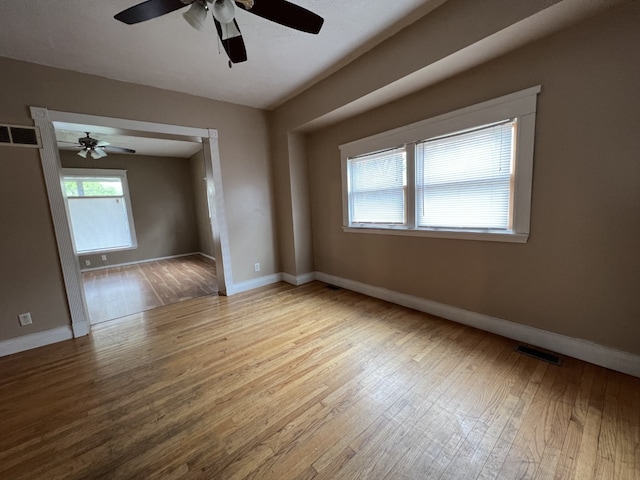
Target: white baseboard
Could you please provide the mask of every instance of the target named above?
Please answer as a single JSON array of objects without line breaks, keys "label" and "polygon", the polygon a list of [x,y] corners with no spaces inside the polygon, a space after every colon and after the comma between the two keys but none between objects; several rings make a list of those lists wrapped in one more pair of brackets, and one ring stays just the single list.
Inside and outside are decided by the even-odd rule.
[{"label": "white baseboard", "polygon": [[512,339],[579,359],[640,378],[640,355],[615,349],[597,344],[586,340],[575,338],[459,308],[410,295],[319,272],[315,274],[317,280],[404,306]]},{"label": "white baseboard", "polygon": [[100,270],[109,268],[113,268],[138,264],[171,259],[183,257],[187,256],[202,255],[206,257],[208,256],[204,254],[199,252],[188,253],[175,255],[142,260],[122,263],[116,264],[105,265],[97,267],[87,268],[81,268],[81,272],[86,272]]},{"label": "white baseboard", "polygon": [[282,273],[271,274],[241,282],[235,283],[231,286],[227,285],[227,297],[237,293],[245,292],[251,290],[282,281]]},{"label": "white baseboard", "polygon": [[286,273],[282,273],[282,280],[290,284],[298,286],[303,284],[313,282],[316,278],[316,272],[310,272],[296,276]]},{"label": "white baseboard", "polygon": [[73,332],[70,326],[63,326],[47,330],[25,335],[5,340],[0,341],[0,357],[5,356],[24,351],[55,343],[73,338]]},{"label": "white baseboard", "polygon": [[215,258],[213,256],[206,254],[202,252],[197,252],[197,254],[209,259],[215,261]]},{"label": "white baseboard", "polygon": [[310,272],[296,276],[286,273],[280,272],[233,284],[231,288],[227,287],[227,295],[229,296],[238,293],[244,292],[282,281],[283,281],[296,286],[311,282],[316,279],[316,272]]},{"label": "white baseboard", "polygon": [[90,323],[88,322],[75,322],[71,324],[72,331],[73,333],[73,337],[76,338],[87,335],[90,333]]}]

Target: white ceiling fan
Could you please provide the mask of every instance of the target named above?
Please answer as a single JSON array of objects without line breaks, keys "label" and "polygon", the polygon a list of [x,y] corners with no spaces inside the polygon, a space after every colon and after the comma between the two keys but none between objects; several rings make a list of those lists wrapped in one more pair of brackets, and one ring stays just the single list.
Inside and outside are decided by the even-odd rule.
[{"label": "white ceiling fan", "polygon": [[[122,153],[128,153],[133,154],[137,152],[132,149],[122,147],[112,146],[108,142],[97,139],[90,136],[90,132],[85,132],[86,136],[78,138],[78,141],[76,147],[81,149],[77,154],[85,159],[89,154],[93,159],[97,159],[106,157],[108,151]],[[73,142],[66,142],[62,141],[59,143],[75,143]]]}]

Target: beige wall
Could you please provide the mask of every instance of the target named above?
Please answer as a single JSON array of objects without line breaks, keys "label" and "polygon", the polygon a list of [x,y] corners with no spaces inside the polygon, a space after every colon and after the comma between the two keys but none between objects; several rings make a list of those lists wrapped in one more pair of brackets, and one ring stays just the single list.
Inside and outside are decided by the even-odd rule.
[{"label": "beige wall", "polygon": [[[636,61],[640,40],[640,5],[633,4],[560,33],[408,97],[313,134],[307,140],[311,189],[315,270],[602,344],[640,354],[640,257],[637,240],[640,236],[640,89],[640,62]],[[339,145],[354,140],[538,84],[543,86],[539,96],[535,150],[531,234],[528,244],[518,244],[342,233],[341,187]]]},{"label": "beige wall", "polygon": [[[69,313],[62,281],[52,224],[40,161],[35,150],[26,148],[16,148],[0,147],[0,339],[16,337],[23,334],[69,324]],[[29,327],[20,327],[17,314],[31,312],[34,324]]]},{"label": "beige wall", "polygon": [[369,51],[326,79],[276,109],[273,116],[274,130],[295,128],[354,101],[391,83],[439,61],[518,22],[522,21],[556,4],[560,0],[531,0],[523,1],[501,0],[447,0],[443,5]]},{"label": "beige wall", "polygon": [[138,247],[134,249],[106,253],[107,261],[101,260],[102,254],[80,255],[80,267],[85,269],[85,259],[91,262],[90,268],[132,262],[196,252],[200,251],[195,201],[192,178],[191,163],[188,158],[151,157],[142,155],[110,154],[105,158],[95,160],[82,158],[72,151],[60,151],[63,168],[90,168],[126,170]]},{"label": "beige wall", "polygon": [[[28,106],[39,106],[55,110],[203,128],[218,129],[224,195],[227,212],[234,282],[278,272],[273,224],[272,175],[269,157],[269,144],[266,112],[259,110],[177,93],[8,59],[0,57],[0,123],[32,125]],[[38,150],[0,147],[0,170],[2,202],[0,209],[0,242],[2,277],[0,287],[0,340],[70,324],[42,174]],[[34,312],[34,324],[29,327],[18,327],[17,314],[25,311]],[[262,271],[256,274],[252,266],[257,261],[261,261]]]},{"label": "beige wall", "polygon": [[[310,237],[310,232],[304,232],[304,221],[297,220],[298,205],[305,202],[305,182],[298,174],[306,169],[306,157],[296,154],[299,137],[291,136],[291,132],[305,128],[308,123],[333,113],[352,103],[416,72],[431,66],[482,40],[491,36],[518,22],[525,21],[555,4],[559,0],[532,0],[516,2],[509,0],[449,0],[430,14],[426,15],[311,88],[277,108],[270,116],[271,137],[277,208],[279,251],[283,271],[294,275],[304,273],[307,266],[312,265],[311,244],[303,240]],[[441,66],[434,70],[438,76]]]},{"label": "beige wall", "polygon": [[211,224],[209,215],[207,185],[206,184],[206,175],[203,151],[198,152],[190,158],[193,194],[194,196],[196,219],[198,236],[198,251],[215,258],[212,236]]}]

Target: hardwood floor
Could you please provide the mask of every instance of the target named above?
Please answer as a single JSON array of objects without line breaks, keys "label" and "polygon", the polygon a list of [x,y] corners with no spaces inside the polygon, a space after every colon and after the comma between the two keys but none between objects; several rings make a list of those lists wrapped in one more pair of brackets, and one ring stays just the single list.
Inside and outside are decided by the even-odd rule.
[{"label": "hardwood floor", "polygon": [[216,293],[218,289],[214,261],[199,255],[194,255],[137,264],[90,271],[82,273],[83,282],[91,323],[95,324],[201,296]]},{"label": "hardwood floor", "polygon": [[640,380],[567,357],[560,368],[514,352],[513,341],[344,290],[333,290],[318,282],[299,287],[280,284],[231,297],[201,297],[93,327],[92,335],[0,359],[0,409],[3,429],[0,438],[0,479],[382,479],[635,479],[640,479]]}]

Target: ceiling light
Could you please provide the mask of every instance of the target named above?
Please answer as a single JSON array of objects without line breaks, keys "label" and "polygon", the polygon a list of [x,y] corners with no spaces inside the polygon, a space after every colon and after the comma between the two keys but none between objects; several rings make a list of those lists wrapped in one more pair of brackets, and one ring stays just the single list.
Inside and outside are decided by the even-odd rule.
[{"label": "ceiling light", "polygon": [[235,5],[232,0],[216,0],[212,8],[212,12],[213,16],[218,22],[222,24],[226,24],[230,23],[234,20],[235,14]]},{"label": "ceiling light", "polygon": [[199,1],[193,2],[188,10],[182,14],[184,19],[188,22],[190,26],[197,30],[201,30],[204,28],[207,16],[207,9],[204,4]]},{"label": "ceiling light", "polygon": [[84,158],[88,157],[87,156],[88,150],[86,149],[84,149],[80,151],[76,154]]},{"label": "ceiling light", "polygon": [[91,156],[93,159],[97,159],[102,158],[107,156],[106,152],[104,152],[104,150],[100,148],[96,148],[91,150]]}]

